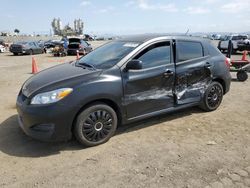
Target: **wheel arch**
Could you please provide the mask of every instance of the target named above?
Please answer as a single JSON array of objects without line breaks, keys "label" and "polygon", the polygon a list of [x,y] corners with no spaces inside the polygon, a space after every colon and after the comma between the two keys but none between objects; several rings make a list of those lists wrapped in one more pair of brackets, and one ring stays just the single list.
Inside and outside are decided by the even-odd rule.
[{"label": "wheel arch", "polygon": [[226,84],[224,80],[220,78],[215,78],[212,80],[218,82],[222,85],[223,89],[223,94],[227,93],[226,92]]},{"label": "wheel arch", "polygon": [[122,114],[121,109],[117,104],[117,103],[110,99],[104,98],[100,99],[98,99],[90,101],[82,106],[77,112],[74,117],[71,127],[71,132],[73,131],[76,120],[78,116],[83,110],[92,105],[96,103],[102,103],[107,105],[114,109],[115,113],[116,111],[118,122],[118,127],[122,122]]}]

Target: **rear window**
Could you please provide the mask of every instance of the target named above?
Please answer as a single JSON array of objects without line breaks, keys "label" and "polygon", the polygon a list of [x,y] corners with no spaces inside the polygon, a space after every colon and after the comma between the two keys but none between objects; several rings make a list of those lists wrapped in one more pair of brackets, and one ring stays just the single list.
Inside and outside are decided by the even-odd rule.
[{"label": "rear window", "polygon": [[69,43],[80,43],[81,40],[77,38],[71,38],[70,40],[69,38]]},{"label": "rear window", "polygon": [[197,42],[185,41],[181,41],[177,42],[177,51],[178,61],[181,62],[197,58],[202,57],[203,57],[203,49],[201,43]]}]

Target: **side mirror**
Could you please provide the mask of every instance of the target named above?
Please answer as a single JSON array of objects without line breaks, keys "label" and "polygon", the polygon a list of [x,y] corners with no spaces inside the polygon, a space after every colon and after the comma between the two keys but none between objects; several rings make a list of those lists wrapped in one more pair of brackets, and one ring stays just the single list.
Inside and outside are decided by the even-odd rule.
[{"label": "side mirror", "polygon": [[138,70],[142,69],[142,61],[138,60],[132,60],[128,62],[126,66],[126,70]]}]

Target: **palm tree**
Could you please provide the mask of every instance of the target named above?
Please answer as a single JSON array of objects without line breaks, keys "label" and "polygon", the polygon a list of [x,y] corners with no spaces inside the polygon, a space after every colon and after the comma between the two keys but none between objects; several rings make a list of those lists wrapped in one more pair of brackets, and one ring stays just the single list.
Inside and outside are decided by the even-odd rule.
[{"label": "palm tree", "polygon": [[19,29],[15,29],[14,32],[15,33],[19,34],[20,32],[20,30]]}]

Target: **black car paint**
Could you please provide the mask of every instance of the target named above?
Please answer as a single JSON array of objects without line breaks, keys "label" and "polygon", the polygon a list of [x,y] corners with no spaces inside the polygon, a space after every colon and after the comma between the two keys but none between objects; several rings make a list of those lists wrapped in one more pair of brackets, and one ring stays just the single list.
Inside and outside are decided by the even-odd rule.
[{"label": "black car paint", "polygon": [[24,43],[20,43],[12,44],[10,47],[10,52],[12,52],[14,54],[20,54],[18,53],[25,54],[29,54],[27,55],[36,54],[42,54],[44,51],[43,47],[39,46],[40,45],[36,42],[22,42]]},{"label": "black car paint", "polygon": [[80,54],[86,55],[83,53],[89,53],[93,50],[90,44],[85,41],[85,40],[77,38],[70,38],[69,41],[68,49],[67,51],[68,55],[75,55],[77,54],[77,50]]},{"label": "black car paint", "polygon": [[[27,80],[24,84],[19,94],[17,101],[17,107],[20,123],[26,134],[41,140],[53,140],[57,141],[70,139],[72,126],[77,115],[83,108],[96,101],[101,101],[111,106],[117,112],[120,122],[124,124],[170,111],[176,110],[199,104],[206,88],[212,80],[219,81],[223,86],[225,94],[229,91],[231,77],[224,62],[226,58],[214,49],[205,41],[198,40],[203,45],[204,51],[204,57],[179,63],[176,54],[176,44],[178,44],[178,40],[197,40],[187,37],[166,37],[144,36],[120,40],[139,41],[143,43],[130,53],[110,69],[100,70],[75,66],[75,62],[72,62],[56,66],[41,72]],[[152,44],[168,40],[171,44],[171,63],[167,65],[151,68],[144,70],[126,70],[126,65],[136,54]],[[66,98],[56,103],[44,105],[31,105],[30,101],[36,94],[57,89],[63,87],[70,87],[75,90]],[[46,125],[53,124],[53,128],[47,130],[48,134],[45,137],[43,131],[32,130],[35,126],[41,124]]]}]

